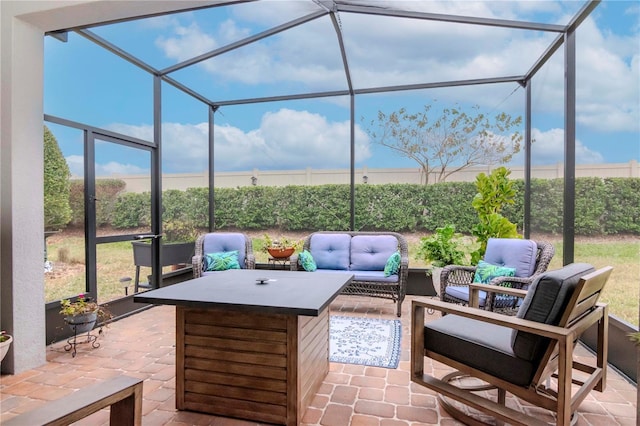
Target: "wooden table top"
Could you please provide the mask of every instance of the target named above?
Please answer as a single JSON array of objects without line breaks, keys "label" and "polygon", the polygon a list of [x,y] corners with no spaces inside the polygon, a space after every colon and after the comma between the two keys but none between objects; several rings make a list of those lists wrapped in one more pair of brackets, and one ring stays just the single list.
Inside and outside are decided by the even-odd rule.
[{"label": "wooden table top", "polygon": [[[342,272],[337,273],[266,270],[247,270],[241,269],[220,272],[161,288],[136,294],[133,302],[201,308],[222,308],[245,311],[275,313],[312,316],[318,316],[329,304],[351,281],[353,277],[352,273]],[[259,283],[261,279],[267,281]]]}]

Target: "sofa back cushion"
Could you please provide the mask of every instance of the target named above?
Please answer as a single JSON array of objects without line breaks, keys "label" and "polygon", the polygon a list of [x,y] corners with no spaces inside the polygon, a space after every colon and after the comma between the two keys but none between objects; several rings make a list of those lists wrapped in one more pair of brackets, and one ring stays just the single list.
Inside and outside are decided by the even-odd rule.
[{"label": "sofa back cushion", "polygon": [[390,256],[398,250],[398,241],[394,236],[388,235],[355,235],[351,240],[351,261],[350,270],[375,271],[384,271],[386,263]]},{"label": "sofa back cushion", "polygon": [[309,244],[309,250],[316,264],[318,269],[348,270],[350,261],[351,236],[349,234],[337,233],[321,233],[312,235]]},{"label": "sofa back cushion", "polygon": [[246,246],[245,236],[241,233],[228,233],[217,232],[213,233],[210,233],[206,235],[203,241],[203,254],[226,252],[238,251],[238,262],[241,268],[245,268]]},{"label": "sofa back cushion", "polygon": [[[595,270],[592,265],[584,263],[573,263],[556,270],[548,271],[539,275],[529,288],[526,296],[517,313],[516,317],[551,325],[558,325],[562,315],[581,277]],[[548,344],[548,339],[525,332],[512,330],[512,346],[515,356],[531,361],[536,361],[543,356]]]},{"label": "sofa back cushion", "polygon": [[515,268],[515,277],[530,277],[534,272],[536,267],[537,249],[536,241],[523,239],[490,238],[487,243],[485,255],[483,260],[493,265]]}]

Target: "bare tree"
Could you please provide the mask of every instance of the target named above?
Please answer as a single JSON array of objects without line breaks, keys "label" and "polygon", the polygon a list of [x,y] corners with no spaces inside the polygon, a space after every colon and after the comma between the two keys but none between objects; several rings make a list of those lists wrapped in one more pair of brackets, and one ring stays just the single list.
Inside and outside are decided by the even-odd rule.
[{"label": "bare tree", "polygon": [[377,120],[372,120],[367,132],[374,143],[391,149],[400,155],[416,161],[425,175],[425,184],[429,184],[429,175],[435,174],[436,182],[443,182],[452,174],[469,167],[484,164],[500,164],[508,162],[512,156],[520,151],[520,146],[523,136],[516,130],[522,123],[521,117],[513,118],[505,113],[501,113],[492,118],[480,112],[478,106],[473,106],[473,113],[467,113],[458,108],[444,108],[441,115],[434,121],[430,121],[429,116],[431,105],[425,105],[424,110],[417,113],[408,113],[406,108],[387,114],[379,110]]}]

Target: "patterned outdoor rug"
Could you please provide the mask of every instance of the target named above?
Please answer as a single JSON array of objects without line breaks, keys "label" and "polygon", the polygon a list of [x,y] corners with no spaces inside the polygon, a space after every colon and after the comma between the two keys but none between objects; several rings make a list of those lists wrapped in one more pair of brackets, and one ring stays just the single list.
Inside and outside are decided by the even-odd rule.
[{"label": "patterned outdoor rug", "polygon": [[400,356],[401,320],[390,320],[330,315],[330,362],[356,364],[388,368],[397,368]]}]

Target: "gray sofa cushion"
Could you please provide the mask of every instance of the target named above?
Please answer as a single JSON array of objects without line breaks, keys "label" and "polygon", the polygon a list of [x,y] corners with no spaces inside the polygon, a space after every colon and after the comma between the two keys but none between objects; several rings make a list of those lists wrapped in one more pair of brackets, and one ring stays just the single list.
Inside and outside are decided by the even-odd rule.
[{"label": "gray sofa cushion", "polygon": [[357,235],[352,237],[351,243],[350,262],[350,270],[368,271],[384,271],[386,263],[390,256],[398,250],[398,241],[394,236],[388,235]]},{"label": "gray sofa cushion", "polygon": [[455,360],[487,373],[519,385],[525,386],[529,384],[535,372],[535,366],[529,361],[516,357],[511,346],[511,329],[466,318],[455,315],[447,315],[425,325],[424,330],[424,336],[425,348]]},{"label": "gray sofa cushion", "polygon": [[350,263],[351,235],[341,233],[329,234],[313,234],[310,241],[310,252],[316,264],[318,269],[343,270],[348,270]]},{"label": "gray sofa cushion", "polygon": [[[555,325],[559,323],[560,317],[581,277],[595,270],[592,265],[584,263],[572,263],[560,269],[545,272],[538,277],[528,289],[528,293],[518,311],[517,317],[546,324]],[[511,338],[514,353],[521,358],[534,361],[538,360],[544,353],[548,340],[534,335],[530,333],[513,330]]]}]

